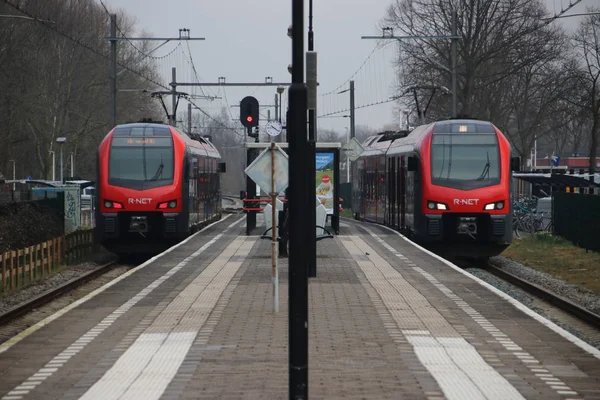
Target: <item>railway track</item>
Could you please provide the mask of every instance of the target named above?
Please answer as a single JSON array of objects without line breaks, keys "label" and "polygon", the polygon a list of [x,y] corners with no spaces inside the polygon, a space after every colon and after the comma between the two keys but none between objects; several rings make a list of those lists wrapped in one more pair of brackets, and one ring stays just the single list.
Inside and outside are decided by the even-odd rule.
[{"label": "railway track", "polygon": [[81,298],[124,273],[131,268],[131,265],[120,264],[115,260],[102,265],[87,273],[64,283],[32,298],[0,314],[0,343],[5,341],[71,303]]},{"label": "railway track", "polygon": [[559,309],[600,330],[600,315],[594,313],[583,307],[536,284],[530,282],[490,264],[488,262],[482,269],[499,278],[550,304]]},{"label": "railway track", "polygon": [[16,306],[1,314],[0,315],[0,327],[42,306],[82,285],[103,275],[116,266],[117,261],[115,260],[108,263],[104,264],[85,274],[66,282],[59,286],[51,289],[27,301]]}]

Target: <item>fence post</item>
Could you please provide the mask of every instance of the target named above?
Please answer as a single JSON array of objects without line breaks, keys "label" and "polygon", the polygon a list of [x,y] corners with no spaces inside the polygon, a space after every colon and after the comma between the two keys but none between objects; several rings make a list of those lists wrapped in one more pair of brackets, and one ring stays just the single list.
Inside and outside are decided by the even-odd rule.
[{"label": "fence post", "polygon": [[33,282],[35,278],[34,275],[33,253],[34,246],[30,246],[28,249],[29,253],[29,274],[30,282]]}]

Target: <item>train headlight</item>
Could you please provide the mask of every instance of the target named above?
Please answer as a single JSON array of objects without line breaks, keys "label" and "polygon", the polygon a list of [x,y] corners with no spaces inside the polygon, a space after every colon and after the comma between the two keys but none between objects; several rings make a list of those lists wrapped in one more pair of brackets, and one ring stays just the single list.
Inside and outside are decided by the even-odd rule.
[{"label": "train headlight", "polygon": [[504,201],[500,201],[498,202],[490,203],[485,205],[484,210],[502,210],[504,207]]},{"label": "train headlight", "polygon": [[158,209],[169,209],[176,208],[177,204],[177,200],[169,200],[171,201],[163,202],[159,203],[157,206]]},{"label": "train headlight", "polygon": [[108,200],[105,200],[104,203],[104,207],[106,208],[123,209],[123,204],[121,204],[121,203]]},{"label": "train headlight", "polygon": [[448,210],[448,206],[446,204],[432,201],[428,201],[427,205],[428,209],[433,210],[435,209],[440,210]]}]

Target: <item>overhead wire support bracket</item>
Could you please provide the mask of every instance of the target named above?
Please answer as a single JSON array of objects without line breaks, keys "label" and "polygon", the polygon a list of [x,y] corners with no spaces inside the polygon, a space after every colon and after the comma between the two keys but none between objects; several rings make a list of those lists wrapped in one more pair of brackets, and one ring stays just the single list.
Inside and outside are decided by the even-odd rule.
[{"label": "overhead wire support bracket", "polygon": [[176,86],[289,86],[292,84],[290,83],[264,82],[260,83],[254,82],[236,82],[232,83],[220,82],[212,82],[208,83],[206,82],[190,83],[186,83],[176,82]]},{"label": "overhead wire support bracket", "polygon": [[173,115],[176,115],[177,108],[181,97],[189,97],[188,93],[183,92],[163,91],[156,91],[151,93],[151,97],[158,97],[161,104],[167,115],[168,120],[172,117],[169,113],[167,108],[162,97],[164,95],[171,95],[175,94],[177,95],[177,99],[175,104],[175,108],[173,111]]}]

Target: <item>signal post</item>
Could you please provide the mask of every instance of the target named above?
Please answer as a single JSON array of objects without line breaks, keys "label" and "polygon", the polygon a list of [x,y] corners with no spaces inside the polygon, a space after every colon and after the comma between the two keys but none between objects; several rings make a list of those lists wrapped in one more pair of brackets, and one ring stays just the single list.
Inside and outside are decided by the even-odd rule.
[{"label": "signal post", "polygon": [[[255,138],[255,143],[259,141],[258,136],[258,132],[253,133],[253,128],[258,127],[259,121],[259,102],[255,97],[247,96],[240,101],[240,121],[247,130],[247,134],[249,138]],[[261,204],[258,203],[245,201],[244,207],[246,209],[246,234],[250,235],[252,231],[256,226],[256,220],[257,210]],[[256,199],[256,183],[248,176],[246,176],[246,199]],[[253,162],[257,155],[256,149],[247,149],[247,159],[246,166],[249,166]]]}]

